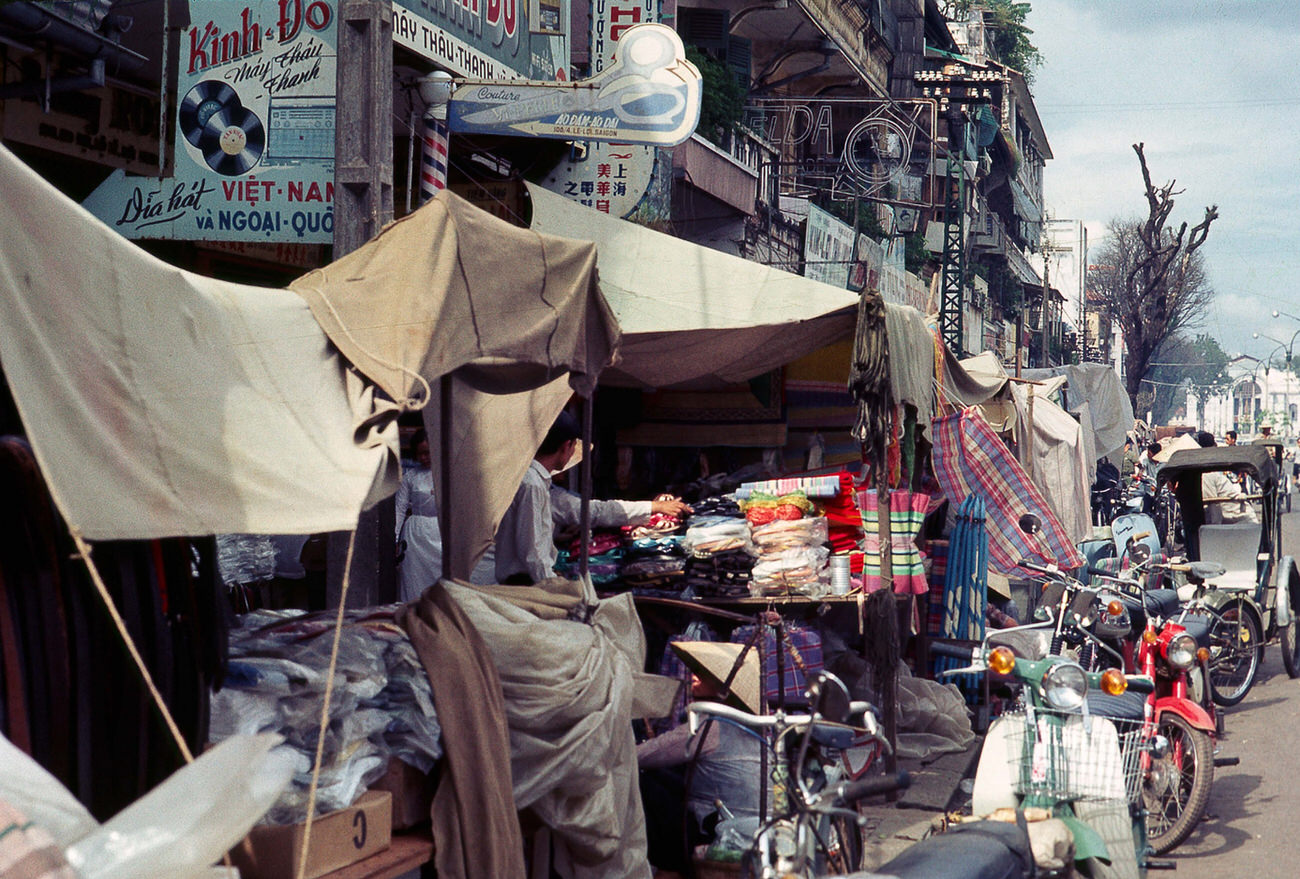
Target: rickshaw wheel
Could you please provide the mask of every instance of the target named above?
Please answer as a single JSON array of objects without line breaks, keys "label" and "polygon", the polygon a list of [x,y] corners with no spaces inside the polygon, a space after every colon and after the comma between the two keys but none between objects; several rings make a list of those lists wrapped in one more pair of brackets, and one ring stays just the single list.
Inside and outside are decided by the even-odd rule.
[{"label": "rickshaw wheel", "polygon": [[1243,599],[1237,598],[1227,603],[1216,612],[1217,618],[1211,627],[1210,685],[1214,702],[1223,707],[1234,706],[1242,700],[1252,687],[1259,669],[1263,642],[1260,624],[1254,613]]}]

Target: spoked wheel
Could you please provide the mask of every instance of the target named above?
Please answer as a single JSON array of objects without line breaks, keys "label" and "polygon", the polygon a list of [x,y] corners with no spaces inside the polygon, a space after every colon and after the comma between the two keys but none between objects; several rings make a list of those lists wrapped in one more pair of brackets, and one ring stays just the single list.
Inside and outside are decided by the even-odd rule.
[{"label": "spoked wheel", "polygon": [[847,875],[863,870],[863,849],[862,830],[846,816],[837,815],[821,823],[819,830],[821,844],[816,866],[818,875]]},{"label": "spoked wheel", "polygon": [[1220,706],[1233,706],[1241,701],[1253,685],[1259,669],[1262,637],[1258,620],[1242,599],[1235,599],[1220,608],[1210,630],[1210,681],[1213,700]]},{"label": "spoked wheel", "polygon": [[1144,773],[1142,796],[1147,813],[1146,826],[1149,843],[1156,854],[1166,853],[1184,841],[1202,818],[1208,801],[1214,773],[1213,749],[1210,737],[1204,732],[1193,727],[1180,716],[1167,711],[1158,722],[1158,734],[1168,741],[1168,748],[1162,756],[1152,755],[1150,768]]}]

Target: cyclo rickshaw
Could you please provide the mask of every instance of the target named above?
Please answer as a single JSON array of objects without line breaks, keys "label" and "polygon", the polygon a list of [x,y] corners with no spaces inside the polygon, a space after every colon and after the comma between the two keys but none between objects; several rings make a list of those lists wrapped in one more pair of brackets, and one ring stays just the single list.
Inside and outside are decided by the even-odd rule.
[{"label": "cyclo rickshaw", "polygon": [[[1226,706],[1238,704],[1254,684],[1266,644],[1278,640],[1285,668],[1291,678],[1300,677],[1300,644],[1294,610],[1300,603],[1300,574],[1292,557],[1281,555],[1281,503],[1278,468],[1271,450],[1265,445],[1239,445],[1176,451],[1157,473],[1158,484],[1171,484],[1181,513],[1186,558],[1223,566],[1224,574],[1188,584],[1179,593],[1210,617],[1210,690],[1216,703]],[[1244,494],[1205,495],[1226,483],[1221,474],[1239,482]]]}]

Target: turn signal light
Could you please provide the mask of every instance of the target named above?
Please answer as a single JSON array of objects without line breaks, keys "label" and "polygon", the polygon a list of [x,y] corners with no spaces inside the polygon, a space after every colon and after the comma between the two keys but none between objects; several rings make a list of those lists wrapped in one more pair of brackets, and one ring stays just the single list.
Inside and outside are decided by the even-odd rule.
[{"label": "turn signal light", "polygon": [[1118,617],[1122,615],[1125,608],[1123,603],[1118,600],[1113,600],[1108,603],[1107,610],[1108,614],[1113,617]]},{"label": "turn signal light", "polygon": [[1008,675],[1013,672],[1016,661],[1013,651],[1009,648],[1002,646],[994,649],[989,656],[988,665],[991,670],[1000,675]]},{"label": "turn signal light", "polygon": [[1158,639],[1158,634],[1153,629],[1149,628],[1143,631],[1142,640],[1148,644],[1154,644]]},{"label": "turn signal light", "polygon": [[1116,669],[1111,668],[1102,673],[1100,681],[1101,689],[1110,696],[1120,696],[1127,690],[1127,680],[1123,673]]},{"label": "turn signal light", "polygon": [[1199,647],[1196,652],[1196,657],[1199,663],[1208,663],[1210,656],[1210,651],[1204,647]]}]

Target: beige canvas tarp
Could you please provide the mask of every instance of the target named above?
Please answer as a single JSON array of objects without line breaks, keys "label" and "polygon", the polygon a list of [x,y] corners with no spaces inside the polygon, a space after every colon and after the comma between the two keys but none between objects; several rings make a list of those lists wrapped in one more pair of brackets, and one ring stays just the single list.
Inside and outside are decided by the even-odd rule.
[{"label": "beige canvas tarp", "polygon": [[706,388],[737,383],[776,368],[852,334],[855,325],[858,294],[694,244],[587,208],[539,187],[528,186],[533,206],[532,229],[596,243],[601,289],[618,319],[623,334],[619,361],[602,376],[601,383],[644,388]]},{"label": "beige canvas tarp", "polygon": [[442,461],[440,376],[451,375],[450,507],[440,519],[452,577],[466,578],[490,542],[540,442],[572,392],[590,394],[602,369],[612,361],[620,338],[617,324],[595,281],[596,253],[594,245],[517,228],[445,191],[426,206],[391,225],[361,248],[291,284],[307,301],[331,339],[354,365],[396,400],[434,394],[423,412],[434,460]]},{"label": "beige canvas tarp", "polygon": [[286,290],[257,288],[200,277],[163,263],[132,244],[53,188],[11,153],[0,146],[0,199],[5,215],[0,247],[0,361],[35,453],[61,513],[89,539],[133,539],[234,532],[307,533],[353,528],[361,510],[395,490],[398,477],[394,407],[376,400],[372,387],[347,368],[301,298]]}]

